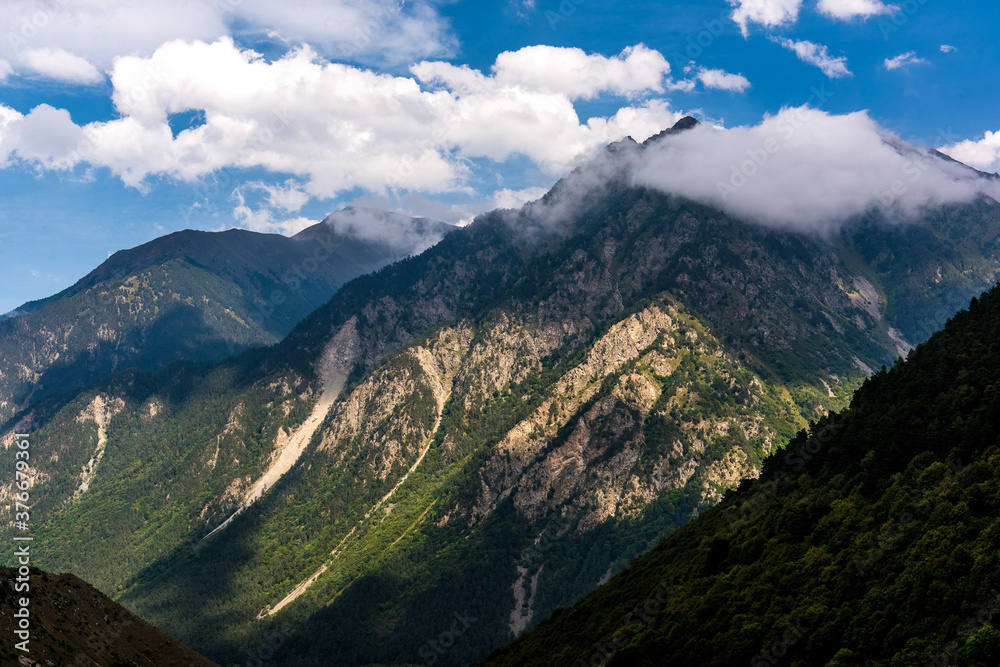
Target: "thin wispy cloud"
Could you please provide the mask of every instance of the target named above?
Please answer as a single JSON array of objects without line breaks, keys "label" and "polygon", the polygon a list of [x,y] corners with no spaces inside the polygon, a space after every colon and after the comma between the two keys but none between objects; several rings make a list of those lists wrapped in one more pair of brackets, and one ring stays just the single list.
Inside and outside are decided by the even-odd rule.
[{"label": "thin wispy cloud", "polygon": [[829,78],[834,79],[852,76],[847,66],[847,60],[846,56],[835,57],[830,55],[828,47],[824,45],[805,40],[796,41],[786,38],[775,38],[772,40],[796,54],[801,61],[819,68]]},{"label": "thin wispy cloud", "polygon": [[[39,2],[35,0],[6,0],[0,4],[0,25],[5,26],[6,37],[0,41],[0,57],[9,61],[16,70],[33,65],[23,58],[25,52],[53,50],[87,62],[98,71],[112,68],[114,58],[125,55],[148,56],[165,43],[178,39],[210,42],[226,36],[239,36],[243,42],[262,38],[287,44],[291,49],[306,43],[326,57],[380,64],[409,64],[421,58],[451,56],[458,50],[458,40],[432,0],[415,0],[404,3],[393,0],[333,0],[325,3],[312,0],[288,0],[279,4],[269,0],[90,0]],[[59,78],[58,67],[34,67],[34,72]],[[83,69],[78,61],[72,66],[79,81]]]},{"label": "thin wispy cloud", "polygon": [[894,57],[885,59],[883,63],[886,70],[897,70],[911,65],[920,64],[926,64],[927,60],[917,57],[916,53],[911,51]]},{"label": "thin wispy cloud", "polygon": [[100,71],[90,62],[84,58],[73,54],[62,48],[43,48],[26,50],[21,53],[18,62],[26,68],[30,73],[51,79],[83,84],[95,84],[105,80]]},{"label": "thin wispy cloud", "polygon": [[720,69],[701,68],[696,70],[695,76],[706,88],[722,90],[733,92],[744,92],[751,87],[751,83],[746,77],[741,74],[733,74]]}]

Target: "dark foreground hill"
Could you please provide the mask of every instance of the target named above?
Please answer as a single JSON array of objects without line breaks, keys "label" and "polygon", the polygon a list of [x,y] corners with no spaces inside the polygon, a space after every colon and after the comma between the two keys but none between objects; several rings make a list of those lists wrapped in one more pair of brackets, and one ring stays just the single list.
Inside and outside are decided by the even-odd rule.
[{"label": "dark foreground hill", "polygon": [[986,667],[1000,664],[1000,485],[1000,288],[993,288],[902,362],[873,376],[857,392],[849,410],[818,421],[765,463],[760,480],[743,483],[718,505],[671,535],[600,589],[491,656],[483,665],[753,665],[894,667],[949,664],[961,667]]},{"label": "dark foreground hill", "polygon": [[[16,570],[3,567],[0,571],[0,633],[3,637],[0,647],[0,665],[79,667],[105,666],[110,667],[154,666],[159,667],[211,667],[215,664],[179,642],[166,635],[105,596],[86,582],[71,574],[52,575],[33,568],[29,576],[30,592],[15,591]],[[29,613],[30,625],[27,652],[18,651],[14,645],[24,640],[15,635],[17,599],[30,594]]]}]

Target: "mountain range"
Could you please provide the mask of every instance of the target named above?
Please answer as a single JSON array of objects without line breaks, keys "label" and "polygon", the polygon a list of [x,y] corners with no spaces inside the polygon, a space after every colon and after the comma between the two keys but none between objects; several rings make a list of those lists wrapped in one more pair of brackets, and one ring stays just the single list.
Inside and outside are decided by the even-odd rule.
[{"label": "mountain range", "polygon": [[[685,198],[638,185],[629,177],[628,160],[695,127],[686,120],[645,143],[619,142],[560,181],[545,197],[518,210],[486,213],[423,252],[350,281],[272,346],[249,350],[213,365],[178,362],[163,369],[131,368],[59,397],[26,401],[0,433],[5,448],[16,431],[33,433],[32,498],[47,569],[72,572],[221,665],[245,662],[247,649],[288,625],[280,664],[463,664],[478,660],[609,581],[645,552],[762,472],[791,439],[793,449],[847,406],[855,389],[927,338],[973,297],[994,284],[1000,271],[1000,204],[988,197],[931,208],[903,224],[874,209],[826,235],[759,225]],[[538,650],[532,632],[496,660]],[[776,635],[771,624],[746,633],[747,646]],[[704,571],[714,575],[729,553],[718,545]]]},{"label": "mountain range", "polygon": [[126,368],[157,369],[179,359],[213,363],[244,349],[277,343],[306,315],[327,301],[344,283],[407,255],[418,254],[452,230],[447,224],[350,206],[292,237],[233,229],[222,232],[181,231],[115,254],[75,284],[52,297],[24,304],[0,321],[0,421],[8,418],[19,408],[49,393],[69,391]]}]

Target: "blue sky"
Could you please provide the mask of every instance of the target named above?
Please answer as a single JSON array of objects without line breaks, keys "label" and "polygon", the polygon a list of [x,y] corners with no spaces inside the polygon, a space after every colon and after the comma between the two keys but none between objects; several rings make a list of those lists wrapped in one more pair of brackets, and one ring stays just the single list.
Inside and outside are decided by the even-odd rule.
[{"label": "blue sky", "polygon": [[630,135],[642,140],[686,113],[723,128],[755,127],[784,108],[809,104],[835,116],[861,111],[883,131],[920,145],[944,148],[958,159],[990,172],[1000,168],[1000,50],[1000,10],[994,2],[839,0],[722,0],[698,3],[582,0],[372,1],[152,0],[9,0],[0,7],[0,22],[9,28],[0,48],[0,313],[67,287],[114,252],[179,229],[243,228],[289,234],[348,204],[370,205],[457,222],[497,206],[512,206],[538,196],[563,174],[606,143]]}]

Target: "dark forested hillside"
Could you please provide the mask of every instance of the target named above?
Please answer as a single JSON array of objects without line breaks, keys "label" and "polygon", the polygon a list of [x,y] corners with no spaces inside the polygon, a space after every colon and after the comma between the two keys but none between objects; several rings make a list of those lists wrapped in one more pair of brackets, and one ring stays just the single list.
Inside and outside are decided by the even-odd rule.
[{"label": "dark forested hillside", "polygon": [[1000,383],[1000,288],[995,288],[949,321],[947,326],[903,361],[877,373],[859,389],[847,411],[818,420],[765,462],[760,479],[741,483],[724,501],[679,530],[595,592],[492,656],[484,665],[606,664],[611,665],[720,665],[859,666],[952,665],[974,667],[1000,664],[1000,481]]}]

